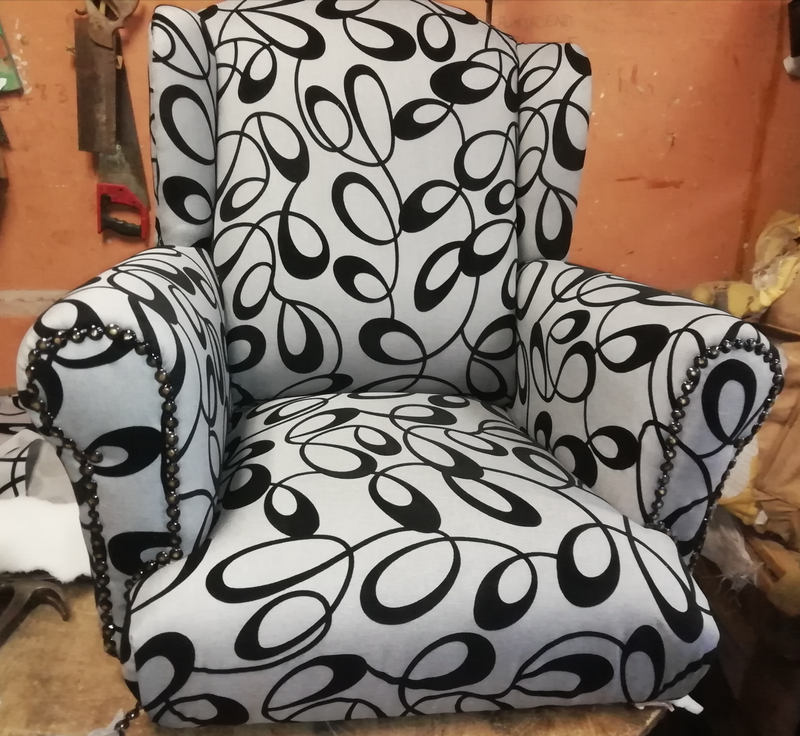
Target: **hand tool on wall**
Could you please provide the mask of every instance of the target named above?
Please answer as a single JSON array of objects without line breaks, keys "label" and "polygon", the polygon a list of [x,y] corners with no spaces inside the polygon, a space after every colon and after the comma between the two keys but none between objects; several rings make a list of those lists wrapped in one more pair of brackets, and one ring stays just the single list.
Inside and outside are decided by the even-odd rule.
[{"label": "hand tool on wall", "polygon": [[[110,230],[122,235],[142,238],[147,241],[149,234],[149,201],[126,73],[120,57],[118,31],[137,7],[139,0],[85,0],[86,10],[84,15],[75,19],[75,49],[77,80],[79,149],[96,154],[97,183],[97,231]],[[139,225],[111,216],[110,210],[115,204],[136,208],[140,219]]]},{"label": "hand tool on wall", "polygon": [[800,0],[790,0],[788,5],[789,25],[790,54],[784,61],[784,65],[788,73],[796,77],[800,77]]},{"label": "hand tool on wall", "polygon": [[[21,91],[23,86],[18,73],[1,24],[0,25],[0,93]],[[2,148],[0,150],[0,191],[8,186],[8,181]],[[0,123],[0,146],[8,145],[8,138],[1,122]]]},{"label": "hand tool on wall", "polygon": [[[111,230],[121,235],[139,237],[146,242],[149,235],[149,199],[126,73],[124,66],[118,73],[118,100],[117,139],[114,153],[99,153],[97,168],[99,180],[97,186],[97,220],[98,234],[104,230]],[[113,204],[130,206],[138,211],[140,225],[112,217],[109,211]]]},{"label": "hand tool on wall", "polygon": [[12,92],[21,90],[23,85],[18,73],[1,24],[0,25],[0,92]]}]

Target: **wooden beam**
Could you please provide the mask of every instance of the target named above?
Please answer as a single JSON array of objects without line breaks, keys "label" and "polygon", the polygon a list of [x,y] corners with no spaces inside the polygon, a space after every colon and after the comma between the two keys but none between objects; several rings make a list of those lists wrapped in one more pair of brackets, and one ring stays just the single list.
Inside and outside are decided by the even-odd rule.
[{"label": "wooden beam", "polygon": [[13,317],[38,316],[68,292],[61,290],[0,290],[0,318]]}]

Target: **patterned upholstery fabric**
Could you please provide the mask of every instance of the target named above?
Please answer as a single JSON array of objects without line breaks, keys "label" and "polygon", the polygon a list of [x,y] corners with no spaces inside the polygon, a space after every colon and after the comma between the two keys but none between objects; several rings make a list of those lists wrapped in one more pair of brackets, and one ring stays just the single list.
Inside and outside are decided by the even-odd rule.
[{"label": "patterned upholstery fabric", "polygon": [[589,63],[577,47],[555,44],[522,46],[463,12],[428,0],[368,2],[236,0],[199,13],[161,6],[152,21],[151,126],[158,211],[158,247],[128,259],[67,296],[39,318],[18,353],[20,394],[40,431],[59,447],[79,500],[106,649],[122,660],[126,679],[151,717],[166,725],[303,720],[681,697],[702,677],[717,634],[706,605],[683,564],[701,545],[707,516],[739,450],[760,425],[781,385],[780,361],[757,332],[732,317],[620,279],[565,264],[589,118]]},{"label": "patterned upholstery fabric", "polygon": [[0,396],[0,443],[24,429],[30,428],[31,424],[31,420],[24,407],[20,404],[18,395],[11,395],[7,396]]},{"label": "patterned upholstery fabric", "polygon": [[[156,14],[153,25],[154,140],[157,147],[158,190],[169,210],[162,218],[161,236],[167,244],[205,244],[214,231],[213,257],[225,292],[230,364],[235,390],[246,400],[356,388],[470,393],[492,401],[509,399],[513,390],[513,302],[516,229],[524,230],[525,257],[564,257],[568,244],[588,119],[588,61],[574,46],[529,45],[520,72],[514,42],[459,10],[422,1],[343,10],[330,3],[304,2],[287,8],[270,3],[230,0],[204,12],[205,25],[192,13],[166,7]],[[517,125],[526,150],[515,187]],[[536,214],[526,229],[515,205],[515,189],[523,206]]]},{"label": "patterned upholstery fabric", "polygon": [[0,396],[0,499],[17,497],[25,494],[25,486],[29,463],[34,446],[27,442],[12,442],[14,436],[31,426],[31,422],[24,408],[20,406],[17,395],[13,396]]},{"label": "patterned upholstery fabric", "polygon": [[540,259],[565,259],[568,253],[579,186],[585,156],[591,100],[591,69],[587,57],[573,44],[519,44],[518,97],[517,223],[519,258],[522,262]]},{"label": "patterned upholstery fabric", "polygon": [[175,7],[161,6],[154,13],[151,23],[150,101],[151,109],[151,146],[155,193],[158,203],[157,233],[160,245],[211,248],[213,232],[213,212],[216,200],[217,65],[206,30],[198,14]]},{"label": "patterned upholstery fabric", "polygon": [[[65,339],[51,359],[36,362],[36,382],[46,410],[60,434],[83,452],[64,451],[61,457],[76,490],[88,549],[104,551],[105,559],[94,568],[109,591],[110,616],[121,623],[125,613],[124,584],[147,561],[166,548],[166,556],[177,533],[181,550],[187,553],[202,540],[211,526],[229,415],[229,380],[226,367],[221,294],[207,254],[200,249],[162,247],[137,254],[64,297],[40,317],[19,351],[19,382],[24,387],[30,355],[48,340]],[[180,466],[180,519],[166,516],[166,501],[174,491],[165,485],[168,473]],[[166,371],[171,394],[166,399],[158,371]],[[100,509],[101,532],[94,531],[90,512]],[[179,443],[179,451],[164,442],[173,435]],[[92,494],[97,493],[97,506],[89,505]],[[42,428],[42,414],[34,420]]]},{"label": "patterned upholstery fabric", "polygon": [[[517,397],[510,411],[513,420],[598,494],[639,524],[652,520],[653,503],[677,539],[681,554],[692,555],[702,544],[706,523],[736,454],[738,439],[750,436],[757,422],[761,422],[772,383],[765,379],[765,363],[774,360],[757,328],[699,303],[597,271],[553,261],[535,261],[521,269],[518,285],[519,360]],[[677,405],[689,370],[698,378],[684,404]],[[708,353],[727,340],[730,344],[727,350]],[[668,492],[657,496],[659,486]]]},{"label": "patterned upholstery fabric", "polygon": [[230,367],[234,386],[249,399],[356,389],[470,393],[492,401],[509,399],[513,390],[513,289],[517,250],[515,228],[516,57],[511,39],[478,23],[472,15],[427,2],[391,3],[380,6],[303,2],[288,7],[228,0],[204,14],[218,68],[217,183],[213,255],[225,297]]},{"label": "patterned upholstery fabric", "polygon": [[162,726],[297,720],[327,720],[535,706],[561,702],[592,703],[665,699],[685,694],[696,684],[717,641],[717,630],[703,597],[680,562],[676,548],[665,534],[638,526],[583,487],[511,421],[503,409],[459,396],[358,393],[273,400],[237,414],[229,440],[220,520],[202,551],[150,578],[134,595],[129,632],[133,656],[124,668],[148,711]]}]

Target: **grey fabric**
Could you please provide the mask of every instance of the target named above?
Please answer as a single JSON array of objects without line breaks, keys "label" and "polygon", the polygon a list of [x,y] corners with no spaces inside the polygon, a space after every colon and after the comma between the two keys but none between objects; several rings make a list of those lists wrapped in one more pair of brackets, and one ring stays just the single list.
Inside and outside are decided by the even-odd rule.
[{"label": "grey fabric", "polygon": [[571,44],[520,44],[517,50],[519,61],[519,145],[517,180],[517,224],[519,256],[521,262],[542,259],[564,259],[567,255],[572,234],[578,194],[585,156],[591,105],[591,67],[588,59],[578,47]]},{"label": "grey fabric", "polygon": [[[675,535],[683,554],[692,554],[702,543],[705,526],[739,442],[749,438],[756,422],[763,421],[773,377],[769,362],[778,358],[757,328],[719,310],[611,275],[555,261],[534,261],[521,270],[518,288],[518,394],[509,412],[515,422],[602,497],[639,524],[650,521],[658,485],[667,487],[660,516]],[[684,408],[676,404],[689,370],[700,377]],[[727,340],[741,343],[701,365],[695,359]],[[664,457],[674,436],[674,459]],[[762,354],[741,344],[752,339]]]},{"label": "grey fabric", "polygon": [[208,42],[208,35],[197,13],[179,7],[159,6],[153,17],[150,29],[150,61],[151,149],[155,193],[158,204],[157,233],[158,245],[210,247],[213,233],[213,211],[216,200],[216,182],[217,74],[216,59]]},{"label": "grey fabric", "polygon": [[12,435],[17,433],[23,429],[30,429],[31,421],[24,407],[20,405],[18,394],[6,396],[0,396],[0,446]]},{"label": "grey fabric", "polygon": [[518,70],[514,42],[462,11],[424,0],[357,6],[349,11],[328,3],[302,2],[286,6],[229,0],[205,17],[218,68],[217,183],[213,254],[225,297],[230,367],[235,388],[245,400],[346,390],[391,390],[473,394],[492,401],[509,401],[513,390],[513,283],[517,250],[514,209],[517,102],[512,92]]},{"label": "grey fabric", "polygon": [[[31,425],[31,421],[24,409],[19,403],[18,396],[0,396],[0,499],[16,497],[26,494],[26,479],[36,454],[35,438],[26,436]],[[14,435],[25,432],[21,441]]]},{"label": "grey fabric", "polygon": [[718,634],[704,598],[686,572],[669,537],[631,523],[605,501],[588,492],[512,423],[503,409],[459,396],[361,393],[277,400],[243,410],[235,419],[228,446],[220,520],[202,549],[150,576],[133,594],[125,676],[155,722],[166,726],[320,720],[569,704],[671,699],[687,694],[705,671]]},{"label": "grey fabric", "polygon": [[[21,344],[18,359],[18,382],[25,388],[29,355],[39,340],[56,336],[61,331],[113,325],[132,331],[169,374],[177,408],[179,451],[175,459],[180,467],[180,537],[187,552],[203,539],[211,524],[228,419],[228,378],[226,369],[220,292],[206,255],[199,250],[159,248],[133,256],[62,299],[42,316]],[[124,581],[159,552],[170,548],[164,482],[165,459],[163,398],[153,368],[134,349],[135,340],[111,340],[104,335],[96,341],[85,336],[78,342],[68,341],[52,360],[39,362],[35,378],[47,410],[54,418],[54,425],[86,454],[101,453],[103,459],[94,464],[114,620],[120,625],[124,616]],[[75,487],[87,542],[92,553],[88,505],[78,460],[71,451],[64,451],[61,458]],[[34,414],[34,425],[42,427],[42,417]],[[47,438],[59,446],[62,440],[52,436]]]}]

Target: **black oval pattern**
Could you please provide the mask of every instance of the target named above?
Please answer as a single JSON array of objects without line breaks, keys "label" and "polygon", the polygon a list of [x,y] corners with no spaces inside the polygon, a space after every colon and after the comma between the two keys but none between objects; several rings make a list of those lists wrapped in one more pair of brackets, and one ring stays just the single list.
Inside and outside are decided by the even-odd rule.
[{"label": "black oval pattern", "polygon": [[[237,417],[227,449],[224,515],[200,561],[175,584],[155,574],[136,591],[132,628],[149,625],[151,607],[197,605],[196,614],[213,623],[214,637],[194,636],[194,675],[163,707],[149,710],[162,725],[194,723],[197,716],[225,718],[226,707],[189,707],[187,698],[205,699],[212,681],[215,694],[244,705],[253,721],[275,722],[417,714],[479,708],[505,709],[521,703],[656,699],[688,691],[701,674],[717,636],[712,622],[669,537],[633,524],[579,484],[510,420],[506,411],[462,396],[355,393],[279,399],[258,405]],[[172,681],[138,682],[144,700],[156,698]],[[191,616],[175,620],[175,635],[192,630]],[[132,546],[145,550],[160,540],[143,537]]]},{"label": "black oval pattern", "polygon": [[[744,438],[760,421],[780,382],[779,361],[751,326],[656,290],[553,260],[566,255],[585,144],[590,68],[577,47],[555,44],[517,45],[463,11],[426,0],[309,2],[223,3],[198,15],[179,8],[161,8],[153,15],[151,76],[159,245],[92,280],[37,321],[31,345],[28,401],[56,440],[70,428],[77,490],[84,508],[106,644],[118,643],[131,688],[154,720],[165,726],[350,719],[571,702],[668,699],[688,693],[706,667],[717,636],[704,599],[680,561],[674,540],[641,524],[673,526],[682,552],[701,543],[704,519]],[[98,389],[122,428],[83,422],[81,398]]]},{"label": "black oval pattern", "polygon": [[[517,251],[514,219],[517,115],[505,99],[516,78],[515,50],[501,34],[489,34],[467,13],[424,0],[414,0],[396,11],[373,3],[310,2],[221,8],[204,20],[216,66],[218,96],[213,102],[219,151],[213,195],[217,215],[212,250],[226,298],[235,392],[255,399],[322,393],[334,386],[349,390],[394,390],[475,394],[488,401],[509,401],[513,391],[513,350],[482,350],[496,339],[486,328],[514,315],[511,299],[493,299],[513,284]],[[177,207],[160,215],[177,225],[200,217],[202,203],[175,186]],[[476,336],[488,335],[477,361],[466,362]],[[164,29],[174,46],[181,47],[181,33]],[[179,174],[163,171],[164,182]]]},{"label": "black oval pattern", "polygon": [[[675,534],[681,553],[690,559],[702,544],[706,521],[741,447],[763,421],[781,383],[779,362],[758,330],[715,309],[649,287],[585,268],[556,262],[534,261],[524,266],[518,284],[517,400],[510,410],[514,420],[586,485],[638,523],[665,524]],[[566,556],[564,575],[575,576]]]}]

